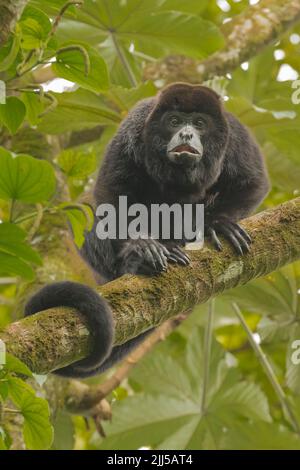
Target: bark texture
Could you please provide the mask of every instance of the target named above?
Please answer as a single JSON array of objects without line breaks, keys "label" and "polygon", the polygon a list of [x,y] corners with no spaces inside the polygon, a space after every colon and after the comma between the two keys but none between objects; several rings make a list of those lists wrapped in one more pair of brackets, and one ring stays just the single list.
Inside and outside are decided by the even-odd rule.
[{"label": "bark texture", "polygon": [[[244,221],[243,225],[253,237],[251,252],[243,257],[237,256],[231,247],[224,242],[224,250],[220,253],[206,246],[201,250],[191,252],[192,264],[188,267],[170,267],[167,273],[152,278],[127,275],[96,289],[109,303],[115,320],[115,344],[121,344],[153,326],[158,326],[166,320],[187,310],[230,288],[247,283],[251,280],[267,274],[300,258],[300,197],[269,211],[263,212]],[[93,345],[91,337],[81,315],[76,310],[62,307],[48,310],[9,325],[0,335],[7,345],[8,350],[21,359],[36,373],[46,373],[71,363],[87,356]]]},{"label": "bark texture", "polygon": [[0,0],[0,48],[6,41],[10,33],[14,28],[18,20],[22,13],[24,8],[28,2],[28,0]]}]

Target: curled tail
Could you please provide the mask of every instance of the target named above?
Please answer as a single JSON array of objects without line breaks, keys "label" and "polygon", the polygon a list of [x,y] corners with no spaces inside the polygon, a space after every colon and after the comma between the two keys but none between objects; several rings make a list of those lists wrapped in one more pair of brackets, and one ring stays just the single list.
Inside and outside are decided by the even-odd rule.
[{"label": "curled tail", "polygon": [[122,359],[144,339],[152,330],[150,330],[130,340],[125,344],[113,347],[114,331],[113,317],[108,303],[95,291],[89,287],[78,283],[67,281],[47,285],[35,294],[27,303],[25,309],[25,317],[47,309],[62,306],[76,308],[87,320],[90,332],[94,339],[94,346],[91,355],[84,359],[63,368],[55,371],[56,374],[68,377],[84,378],[101,373]]}]

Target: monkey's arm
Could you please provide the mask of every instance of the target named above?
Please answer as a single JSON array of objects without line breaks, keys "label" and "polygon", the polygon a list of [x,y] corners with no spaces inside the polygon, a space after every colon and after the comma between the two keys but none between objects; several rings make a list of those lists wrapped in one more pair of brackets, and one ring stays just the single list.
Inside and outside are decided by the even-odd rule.
[{"label": "monkey's arm", "polygon": [[249,215],[258,207],[268,192],[269,188],[269,182],[262,155],[257,145],[245,127],[235,118],[231,115],[228,115],[231,131],[227,150],[221,175],[219,179],[211,189],[212,201],[205,209],[205,234],[210,237],[213,243],[218,250],[222,249],[221,243],[217,235],[221,234],[231,242],[239,254],[249,251],[249,244],[251,240],[248,234],[241,228],[237,222]]}]

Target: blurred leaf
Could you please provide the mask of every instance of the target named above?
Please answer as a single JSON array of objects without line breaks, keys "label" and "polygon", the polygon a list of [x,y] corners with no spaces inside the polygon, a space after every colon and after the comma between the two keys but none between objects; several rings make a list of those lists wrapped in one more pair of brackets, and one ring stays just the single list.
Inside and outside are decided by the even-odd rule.
[{"label": "blurred leaf", "polygon": [[28,367],[21,360],[9,353],[6,353],[6,358],[5,369],[8,371],[13,372],[17,374],[21,374],[30,377],[34,376],[32,374],[32,373]]},{"label": "blurred leaf", "polygon": [[80,249],[83,244],[85,238],[84,235],[86,230],[89,231],[92,229],[94,218],[93,211],[89,206],[85,204],[80,204],[72,205],[65,203],[60,205],[60,208],[65,212],[68,219],[71,225],[73,234],[74,240],[76,244]]},{"label": "blurred leaf", "polygon": [[20,155],[14,156],[9,152],[0,147],[0,198],[11,200],[18,200],[27,203],[34,203],[46,201],[53,195],[55,189],[56,181],[54,171],[51,165],[45,161],[38,160],[28,155]]},{"label": "blurred leaf", "polygon": [[19,276],[27,280],[31,281],[34,279],[35,275],[33,270],[30,266],[20,259],[12,255],[0,251],[0,275],[3,276],[9,275],[14,276]]},{"label": "blurred leaf", "polygon": [[224,437],[222,449],[243,450],[300,450],[300,439],[298,435],[290,431],[284,426],[274,423],[256,422],[258,423],[238,423],[236,427],[229,429]]},{"label": "blurred leaf", "polygon": [[74,444],[74,428],[71,415],[69,413],[59,410],[55,417],[54,426],[54,439],[52,448],[56,450],[73,450]]},{"label": "blurred leaf", "polygon": [[16,97],[11,96],[6,99],[6,104],[0,104],[0,120],[7,128],[11,134],[15,134],[23,122],[26,114],[26,109],[22,101]]},{"label": "blurred leaf", "polygon": [[95,171],[97,167],[96,156],[95,152],[91,152],[87,148],[85,152],[84,149],[71,148],[65,150],[59,154],[57,162],[59,166],[68,177],[77,178],[83,178],[88,176]]},{"label": "blurred leaf", "polygon": [[25,242],[26,234],[22,229],[15,225],[8,223],[0,223],[0,252],[8,253],[15,256],[20,258],[28,262],[41,265],[42,261],[38,253],[35,251]]},{"label": "blurred leaf", "polygon": [[0,49],[0,72],[2,72],[8,69],[12,65],[16,58],[19,50],[20,44],[19,38],[16,34],[10,36],[7,41]]},{"label": "blurred leaf", "polygon": [[203,353],[203,332],[198,328],[189,340],[185,357],[178,360],[167,358],[165,354],[155,353],[145,359],[133,372],[133,379],[141,384],[145,392],[123,400],[115,404],[114,413],[115,418],[113,424],[104,426],[108,436],[100,447],[106,449],[126,449],[135,448],[146,445],[156,448],[169,449],[206,449],[219,448],[226,429],[234,427],[236,422],[244,422],[245,418],[255,420],[271,421],[267,400],[257,385],[240,381],[236,370],[227,365],[225,354],[217,343],[213,340],[209,368],[210,374],[205,403],[205,410],[201,410],[203,387],[204,358]]},{"label": "blurred leaf", "polygon": [[26,107],[26,116],[29,122],[32,126],[34,126],[38,123],[39,119],[39,115],[42,113],[43,109],[43,104],[42,104],[40,96],[38,94],[31,92],[25,92],[21,94],[21,99],[25,105]]},{"label": "blurred leaf", "polygon": [[121,118],[116,111],[108,107],[103,98],[87,90],[79,89],[78,91],[54,95],[58,102],[56,109],[44,116],[38,127],[40,131],[51,134],[58,134],[72,130],[81,130],[87,128],[91,128],[100,125],[114,125],[120,123]]},{"label": "blurred leaf", "polygon": [[212,23],[206,21],[199,17],[188,15],[178,12],[152,12],[147,15],[136,12],[126,19],[121,24],[117,29],[116,34],[122,40],[132,41],[134,43],[136,50],[153,57],[159,57],[163,54],[170,53],[176,53],[201,58],[205,57],[223,46],[224,42],[221,34],[216,26]]},{"label": "blurred leaf", "polygon": [[31,6],[27,6],[24,10],[19,23],[21,31],[21,44],[23,49],[27,49],[29,50],[42,47],[43,42],[47,37],[51,29],[51,23],[48,17],[41,9],[35,8]]},{"label": "blurred leaf", "polygon": [[121,110],[127,112],[139,101],[146,98],[154,96],[157,92],[155,85],[151,82],[147,82],[139,85],[138,87],[129,89],[118,86],[112,86],[110,89],[110,96]]}]

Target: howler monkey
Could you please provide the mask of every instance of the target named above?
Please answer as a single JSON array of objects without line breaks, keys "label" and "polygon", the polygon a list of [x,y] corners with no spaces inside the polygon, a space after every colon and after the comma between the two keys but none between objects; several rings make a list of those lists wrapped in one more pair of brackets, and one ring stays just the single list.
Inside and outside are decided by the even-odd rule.
[{"label": "howler monkey", "polygon": [[[149,207],[153,203],[180,203],[205,204],[205,234],[219,251],[222,247],[218,235],[223,235],[240,255],[249,251],[250,237],[236,222],[250,214],[260,203],[268,191],[268,180],[262,157],[257,145],[244,126],[231,114],[224,110],[219,96],[212,90],[203,86],[175,83],[165,88],[155,97],[140,101],[122,123],[117,133],[108,146],[104,160],[100,169],[94,192],[96,206],[108,202],[117,208],[119,196],[127,196],[129,204],[142,203]],[[56,306],[74,306],[87,317],[94,339],[94,351],[89,357],[57,371],[60,375],[84,377],[102,372],[122,358],[142,340],[149,331],[120,346],[112,347],[114,330],[110,307],[100,296],[87,286],[71,282],[61,282],[46,286],[31,298],[25,309],[25,314],[29,315]],[[188,256],[182,248],[186,242],[158,240],[152,238],[101,240],[97,237],[95,224],[94,229],[86,235],[82,255],[94,270],[107,281],[128,273],[154,275],[166,270],[169,262],[186,265],[190,262]]]}]

